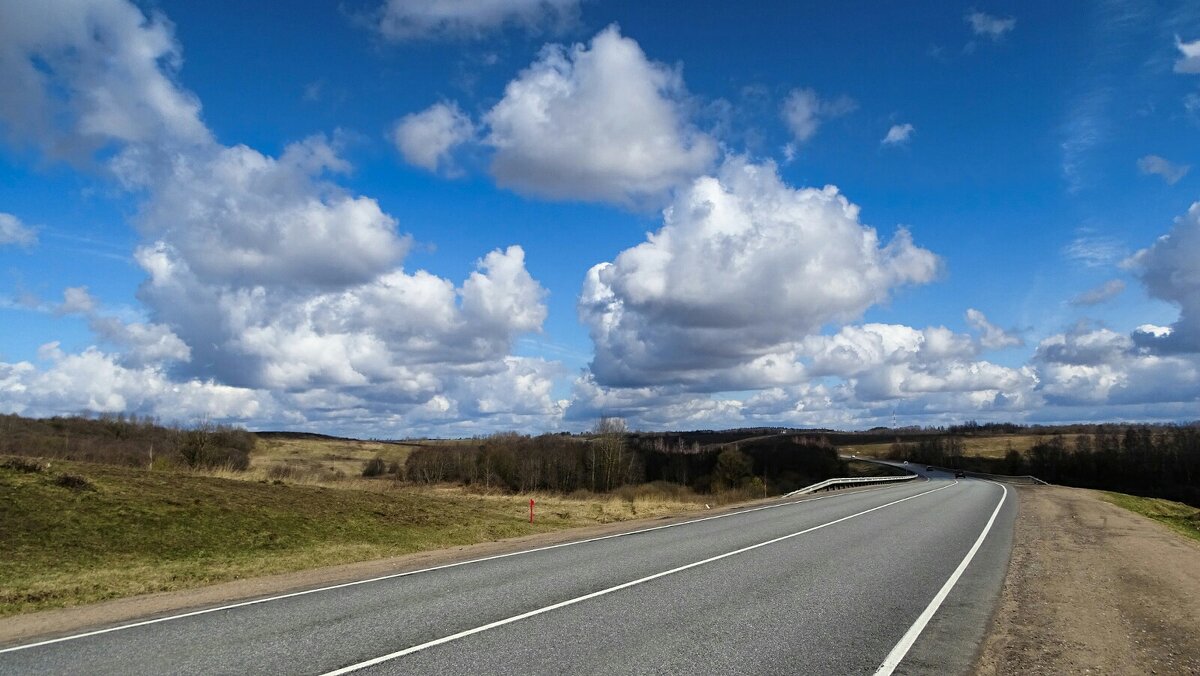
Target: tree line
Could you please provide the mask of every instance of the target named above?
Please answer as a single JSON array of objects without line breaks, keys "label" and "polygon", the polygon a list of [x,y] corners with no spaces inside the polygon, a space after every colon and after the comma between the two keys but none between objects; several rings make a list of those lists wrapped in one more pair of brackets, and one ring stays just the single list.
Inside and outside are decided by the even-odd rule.
[{"label": "tree line", "polygon": [[893,445],[890,456],[920,463],[998,474],[1020,475],[1031,474],[1048,482],[1072,486],[1108,490],[1173,500],[1200,507],[1200,428],[1195,426],[1137,425],[1121,427],[1106,425],[1091,428],[1089,433],[1079,434],[1070,441],[1060,434],[1043,436],[1024,454],[1010,447],[1002,458],[990,458],[964,455],[960,437],[946,436]]},{"label": "tree line", "polygon": [[[582,436],[556,435],[526,436],[508,432],[466,442],[434,445],[416,449],[407,458],[401,477],[411,482],[432,484],[447,482],[515,492],[542,491],[569,493],[578,490],[608,493],[623,486],[662,481],[685,486],[702,493],[742,489],[761,494],[784,492],[846,473],[845,465],[838,457],[836,448],[823,439],[792,434],[705,447],[685,442],[681,435],[627,433],[619,423],[603,421],[592,434]],[[374,473],[381,467],[363,468]]]},{"label": "tree line", "polygon": [[94,417],[78,416],[34,419],[13,415],[0,415],[0,454],[53,458],[129,466],[142,466],[205,468],[225,468],[240,471],[248,468],[258,437],[244,429],[205,422],[188,427],[162,425],[153,417],[130,414],[106,414]]}]

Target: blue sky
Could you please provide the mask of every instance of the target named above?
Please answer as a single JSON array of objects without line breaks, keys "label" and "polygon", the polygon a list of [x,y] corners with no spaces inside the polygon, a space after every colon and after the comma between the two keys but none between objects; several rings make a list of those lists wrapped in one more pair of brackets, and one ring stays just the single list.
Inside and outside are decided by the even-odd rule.
[{"label": "blue sky", "polygon": [[380,0],[290,5],[81,0],[49,8],[0,4],[0,410],[29,414],[132,411],[184,422],[203,418],[368,436],[446,435],[587,428],[599,415],[620,415],[642,429],[768,425],[864,427],[891,421],[939,425],[964,420],[1200,419],[1200,211],[1188,212],[1200,194],[1200,10],[1185,2],[922,4],[685,3],[681,5],[569,0]]}]

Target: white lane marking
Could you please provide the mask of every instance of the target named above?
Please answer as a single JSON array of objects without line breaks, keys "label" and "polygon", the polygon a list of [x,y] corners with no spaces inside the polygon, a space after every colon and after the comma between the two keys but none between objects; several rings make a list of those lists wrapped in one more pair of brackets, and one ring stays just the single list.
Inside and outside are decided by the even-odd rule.
[{"label": "white lane marking", "polygon": [[450,635],[385,655],[328,672],[322,676],[340,676],[462,638],[526,619],[654,580],[796,537],[918,497],[949,488],[958,483],[954,482],[943,487],[929,490],[793,533],[708,558],[594,592]]},{"label": "white lane marking", "polygon": [[[240,602],[146,620],[0,649],[0,654],[22,650],[160,623],[296,597],[446,569],[560,548],[639,534],[765,510],[794,505],[853,493],[836,493],[827,495],[806,498],[783,503],[768,505],[696,519],[630,531],[484,557],[392,574]],[[884,485],[874,490],[894,487]]]},{"label": "white lane marking", "polygon": [[991,529],[1007,497],[1007,489],[1004,485],[996,483],[1002,488],[1002,496],[983,530],[971,548],[955,570],[929,604],[887,656],[876,672],[875,676],[890,676],[905,657],[927,625],[957,582],[980,548]]}]

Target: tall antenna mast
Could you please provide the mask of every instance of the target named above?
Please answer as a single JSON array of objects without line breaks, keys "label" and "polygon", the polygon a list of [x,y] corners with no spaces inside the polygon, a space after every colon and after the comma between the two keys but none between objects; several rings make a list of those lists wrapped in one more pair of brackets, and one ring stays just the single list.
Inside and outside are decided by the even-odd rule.
[{"label": "tall antenna mast", "polygon": [[892,415],[892,428],[894,431],[897,427],[896,416],[896,412],[895,408],[893,408]]}]

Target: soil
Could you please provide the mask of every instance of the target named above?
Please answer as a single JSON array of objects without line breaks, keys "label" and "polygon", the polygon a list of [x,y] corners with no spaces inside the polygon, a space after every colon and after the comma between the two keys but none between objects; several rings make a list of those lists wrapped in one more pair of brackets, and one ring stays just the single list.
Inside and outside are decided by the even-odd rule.
[{"label": "soil", "polygon": [[1200,674],[1200,545],[1158,523],[1105,501],[1092,491],[1059,487],[1031,487],[1019,489],[1020,507],[1010,565],[992,626],[975,667],[977,675],[1034,674]]}]

